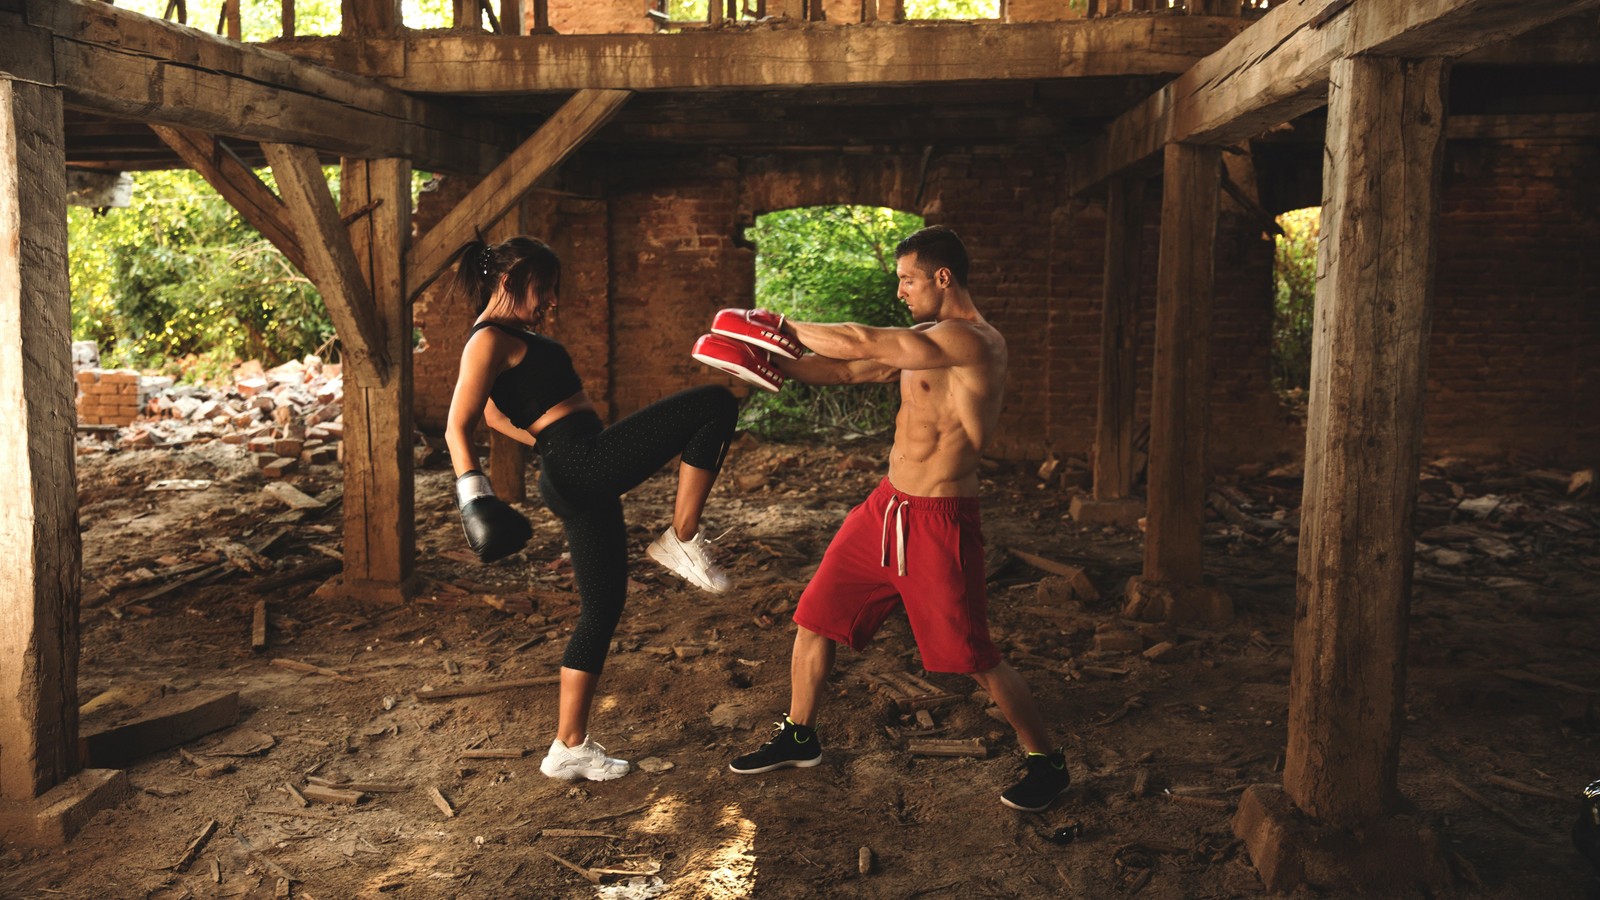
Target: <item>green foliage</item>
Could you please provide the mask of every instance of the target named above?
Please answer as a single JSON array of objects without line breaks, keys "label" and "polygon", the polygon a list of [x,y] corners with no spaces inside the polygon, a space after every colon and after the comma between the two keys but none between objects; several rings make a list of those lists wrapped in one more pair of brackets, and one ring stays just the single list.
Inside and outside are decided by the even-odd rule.
[{"label": "green foliage", "polygon": [[222,375],[239,358],[259,358],[270,365],[318,350],[333,332],[319,293],[278,252],[247,224],[194,172],[172,171],[135,174],[131,208],[100,211],[70,207],[68,220],[74,339],[98,341],[104,365],[146,368],[164,365],[185,376],[202,380]]},{"label": "green foliage", "polygon": [[1000,0],[905,0],[905,16],[910,20],[948,19],[965,20],[976,19],[996,19],[1000,17],[1001,7]]},{"label": "green foliage", "polygon": [[[282,36],[282,0],[242,0],[240,12],[242,39],[248,43],[271,40]],[[295,0],[295,33],[299,36],[337,35],[340,31],[341,15],[341,0]],[[410,28],[445,28],[452,24],[452,0],[403,0],[402,20]],[[216,32],[224,0],[187,0],[187,25],[200,30]],[[118,0],[118,6],[156,18],[162,18],[169,0]]]},{"label": "green foliage", "polygon": [[1272,376],[1275,386],[1285,393],[1309,388],[1311,345],[1317,272],[1317,250],[1321,207],[1312,207],[1285,213],[1277,220],[1286,233],[1275,239],[1275,293],[1272,353]]},{"label": "green foliage", "polygon": [[[919,217],[882,208],[839,206],[784,210],[762,216],[746,235],[758,246],[756,304],[804,321],[826,322],[852,321],[875,326],[909,326],[909,314],[897,296],[893,245],[923,224]],[[892,426],[897,396],[895,386],[817,387],[793,383],[777,394],[758,393],[745,407],[742,424],[765,437],[785,439],[831,433],[875,434]]]}]

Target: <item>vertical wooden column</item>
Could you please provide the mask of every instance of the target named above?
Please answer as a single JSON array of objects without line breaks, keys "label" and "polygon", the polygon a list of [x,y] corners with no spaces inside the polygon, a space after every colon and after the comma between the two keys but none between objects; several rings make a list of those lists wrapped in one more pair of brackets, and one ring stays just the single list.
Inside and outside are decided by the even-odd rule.
[{"label": "vertical wooden column", "polygon": [[381,384],[346,376],[344,407],[345,475],[344,587],[351,592],[399,603],[409,590],[415,559],[412,351],[412,317],[404,282],[404,263],[411,231],[411,166],[407,160],[344,160],[341,172],[341,209],[344,215],[377,204],[350,224],[351,245],[371,291],[389,375]]},{"label": "vertical wooden column", "polygon": [[1324,175],[1324,205],[1318,267],[1293,663],[1284,788],[1298,807],[1327,824],[1349,826],[1393,810],[1398,797],[1396,777],[1403,699],[1405,646],[1413,551],[1412,523],[1420,448],[1447,66],[1443,61],[1361,57],[1339,60],[1331,70]]},{"label": "vertical wooden column", "polygon": [[1131,497],[1134,472],[1132,466],[1136,372],[1137,312],[1142,253],[1144,181],[1133,176],[1118,176],[1108,182],[1105,264],[1101,326],[1101,341],[1092,498],[1074,497],[1070,511],[1075,520],[1088,524],[1134,524],[1144,507]]},{"label": "vertical wooden column", "polygon": [[526,475],[526,445],[492,430],[490,438],[489,475],[494,492],[501,499],[511,503],[521,503],[527,500]]},{"label": "vertical wooden column", "polygon": [[395,33],[402,27],[401,0],[341,0],[341,34],[345,36],[357,36]]},{"label": "vertical wooden column", "polygon": [[1231,606],[1220,592],[1203,588],[1201,551],[1212,303],[1214,291],[1214,244],[1220,187],[1221,151],[1218,147],[1174,143],[1165,148],[1157,293],[1156,329],[1148,477],[1148,504],[1143,575],[1130,581],[1126,614],[1136,619],[1218,623],[1231,619]]},{"label": "vertical wooden column", "polygon": [[62,97],[59,90],[0,77],[0,412],[7,426],[0,430],[0,605],[0,801],[30,801],[68,779],[77,769],[77,685],[81,548],[77,522],[74,439],[74,388],[70,360],[71,322],[67,254],[65,162]]}]

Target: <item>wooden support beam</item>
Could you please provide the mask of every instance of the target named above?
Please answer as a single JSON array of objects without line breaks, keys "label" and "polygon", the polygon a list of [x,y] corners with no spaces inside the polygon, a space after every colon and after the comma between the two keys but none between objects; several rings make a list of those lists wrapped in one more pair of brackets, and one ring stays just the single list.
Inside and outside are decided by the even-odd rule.
[{"label": "wooden support beam", "polygon": [[587,90],[577,92],[531,136],[487,176],[412,248],[407,260],[407,287],[414,298],[442,273],[457,249],[480,229],[487,229],[514,207],[523,196],[612,117],[631,94],[625,91]]},{"label": "wooden support beam", "polygon": [[1422,429],[1447,67],[1443,61],[1359,57],[1334,64],[1324,171],[1324,206],[1319,252],[1293,664],[1284,787],[1300,809],[1332,826],[1349,826],[1393,810],[1398,800],[1396,777],[1403,706],[1406,636],[1414,540],[1412,525]]},{"label": "wooden support beam", "polygon": [[491,431],[490,442],[489,477],[496,496],[510,503],[521,503],[527,500],[526,479],[526,462],[525,445],[496,431]]},{"label": "wooden support beam", "polygon": [[75,390],[68,351],[71,329],[67,256],[65,153],[62,92],[52,87],[0,78],[0,403],[7,425],[0,433],[0,579],[0,802],[30,802],[78,771],[76,746],[81,558],[74,462]]},{"label": "wooden support beam", "polygon": [[1175,143],[1166,148],[1157,283],[1156,339],[1151,404],[1151,439],[1149,469],[1149,517],[1144,556],[1144,577],[1161,582],[1191,585],[1201,583],[1201,527],[1203,523],[1205,451],[1212,301],[1214,293],[1214,245],[1221,170],[1220,148]]},{"label": "wooden support beam", "polygon": [[312,280],[323,297],[340,340],[345,367],[360,384],[381,385],[388,381],[390,364],[382,327],[373,308],[373,298],[325,179],[316,153],[308,148],[286,144],[268,143],[262,144],[292,221],[292,231],[300,237],[308,269],[303,272]]},{"label": "wooden support beam", "polygon": [[345,160],[341,171],[341,206],[347,212],[369,206],[372,210],[351,224],[348,237],[375,316],[376,346],[389,362],[386,382],[346,381],[344,408],[345,521],[343,590],[351,594],[397,604],[411,592],[416,557],[411,305],[404,281],[404,261],[411,231],[411,166],[403,160]]},{"label": "wooden support beam", "polygon": [[306,260],[289,219],[288,211],[279,197],[222,142],[209,135],[189,129],[152,124],[151,129],[192,169],[198,173],[254,228],[286,257],[295,268],[303,273],[308,271]]},{"label": "wooden support beam", "polygon": [[1101,353],[1093,475],[1093,498],[1100,501],[1122,500],[1131,496],[1134,473],[1132,467],[1135,405],[1138,309],[1138,299],[1142,268],[1144,181],[1136,178],[1121,177],[1113,180],[1107,197],[1106,252],[1101,330]]},{"label": "wooden support beam", "polygon": [[1347,0],[1310,0],[1276,5],[1245,32],[1199,62],[1155,94],[1111,123],[1098,139],[1068,158],[1068,190],[1073,194],[1096,188],[1110,175],[1141,163],[1172,142],[1232,145],[1325,104],[1330,69],[1336,59],[1361,54],[1455,57],[1600,4],[1600,0],[1410,0],[1400,3]]},{"label": "wooden support beam", "polygon": [[341,34],[359,37],[396,34],[402,27],[402,14],[400,0],[341,0]]},{"label": "wooden support beam", "polygon": [[[292,143],[349,155],[405,157],[431,170],[472,175],[490,170],[509,144],[502,129],[465,116],[437,101],[414,97],[368,79],[315,65],[257,46],[238,43],[125,10],[99,0],[60,0],[48,3],[27,3],[24,17],[0,12],[0,72],[60,86],[68,107],[254,141]],[[13,41],[30,46],[43,41],[52,48],[52,67],[45,72],[18,72],[9,47]]]},{"label": "wooden support beam", "polygon": [[515,37],[480,35],[412,35],[402,39],[365,41],[359,46],[340,40],[285,42],[272,47],[297,56],[325,61],[412,92],[457,95],[551,93],[596,88],[644,91],[699,89],[757,90],[837,86],[850,87],[1006,80],[1023,81],[1100,76],[1175,75],[1250,26],[1246,19],[1151,16],[1033,23],[975,23],[956,28],[727,29],[665,34],[588,34]]}]

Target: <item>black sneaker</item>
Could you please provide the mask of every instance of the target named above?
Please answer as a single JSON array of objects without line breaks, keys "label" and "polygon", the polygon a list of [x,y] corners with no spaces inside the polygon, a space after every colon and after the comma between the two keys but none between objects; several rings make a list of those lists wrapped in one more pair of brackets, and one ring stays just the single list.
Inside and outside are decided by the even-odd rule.
[{"label": "black sneaker", "polygon": [[1027,772],[1023,779],[1001,794],[1001,802],[1010,808],[1027,812],[1037,812],[1045,810],[1062,794],[1066,792],[1070,784],[1070,774],[1066,766],[1063,752],[1059,750],[1049,754],[1029,753],[1025,761]]},{"label": "black sneaker", "polygon": [[759,774],[785,767],[812,767],[819,764],[821,755],[819,739],[814,729],[795,724],[786,716],[782,722],[774,723],[780,731],[772,740],[762,745],[757,751],[737,758],[731,762],[729,767],[732,772],[740,774]]}]

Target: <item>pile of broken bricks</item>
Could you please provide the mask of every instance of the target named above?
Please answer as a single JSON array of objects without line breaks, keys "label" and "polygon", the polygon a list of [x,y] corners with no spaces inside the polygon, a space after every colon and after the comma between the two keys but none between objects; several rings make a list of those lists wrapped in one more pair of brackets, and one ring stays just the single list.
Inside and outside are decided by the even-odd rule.
[{"label": "pile of broken bricks", "polygon": [[176,447],[215,441],[244,446],[265,476],[279,479],[300,467],[342,462],[342,414],[343,382],[339,364],[326,364],[314,355],[266,370],[257,362],[247,362],[235,370],[233,385],[221,389],[174,383],[164,378],[143,378],[143,387],[150,389],[138,418],[123,428],[81,422],[78,430],[86,435],[80,453],[115,447],[125,449]]}]

